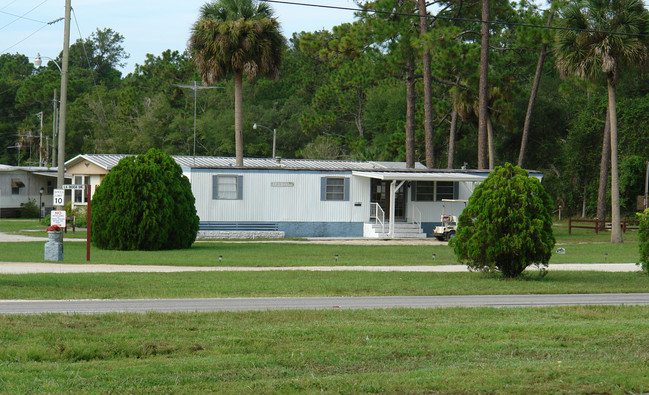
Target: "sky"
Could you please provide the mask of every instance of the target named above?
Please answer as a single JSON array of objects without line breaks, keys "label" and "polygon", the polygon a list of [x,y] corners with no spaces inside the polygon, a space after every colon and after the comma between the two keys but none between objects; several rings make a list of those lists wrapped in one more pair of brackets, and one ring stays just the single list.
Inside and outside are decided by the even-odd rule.
[{"label": "sky", "polygon": [[[143,64],[147,53],[158,56],[167,49],[182,51],[186,49],[191,27],[198,17],[200,8],[207,0],[71,0],[72,9],[70,35],[71,44],[80,38],[87,38],[98,29],[110,28],[124,37],[123,47],[130,56],[125,62],[125,67],[121,69],[124,75],[134,70],[135,64]],[[27,55],[33,63],[37,53],[41,53],[44,63],[50,58],[55,58],[62,52],[64,22],[48,23],[64,16],[65,0],[0,0],[0,54],[6,53]],[[290,38],[294,32],[328,30],[337,25],[355,20],[353,11],[315,7],[271,3],[286,39]],[[353,0],[285,0],[292,2],[350,8],[356,8]]]}]

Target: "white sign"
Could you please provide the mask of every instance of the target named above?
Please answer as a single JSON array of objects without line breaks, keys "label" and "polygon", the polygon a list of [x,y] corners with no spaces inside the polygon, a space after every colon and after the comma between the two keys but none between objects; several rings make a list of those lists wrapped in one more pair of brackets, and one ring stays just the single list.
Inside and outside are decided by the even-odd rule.
[{"label": "white sign", "polygon": [[64,201],[65,199],[65,190],[63,189],[54,189],[53,192],[53,206],[62,206],[66,203]]},{"label": "white sign", "polygon": [[63,187],[64,190],[68,190],[66,189],[73,190],[81,190],[85,189],[85,185],[83,184],[64,184]]},{"label": "white sign", "polygon": [[294,183],[292,182],[271,182],[271,187],[294,187]]},{"label": "white sign", "polygon": [[49,225],[57,225],[62,228],[66,227],[66,211],[62,210],[54,210],[52,211],[51,212],[51,224]]}]

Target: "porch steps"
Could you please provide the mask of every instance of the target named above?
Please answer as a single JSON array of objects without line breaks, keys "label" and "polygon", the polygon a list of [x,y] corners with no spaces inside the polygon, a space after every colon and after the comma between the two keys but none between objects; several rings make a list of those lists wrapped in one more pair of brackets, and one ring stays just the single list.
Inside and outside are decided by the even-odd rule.
[{"label": "porch steps", "polygon": [[[394,227],[394,238],[399,239],[413,239],[426,238],[426,235],[418,224],[402,222],[395,222]],[[363,236],[366,238],[389,238],[389,232],[390,226],[389,222],[385,222],[384,233],[381,224],[368,223],[364,224]]]}]

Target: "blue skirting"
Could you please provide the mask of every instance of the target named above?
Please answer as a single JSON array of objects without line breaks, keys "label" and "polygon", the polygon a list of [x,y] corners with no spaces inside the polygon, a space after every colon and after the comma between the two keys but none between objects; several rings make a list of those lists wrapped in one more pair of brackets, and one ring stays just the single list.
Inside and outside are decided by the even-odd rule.
[{"label": "blue skirting", "polygon": [[204,231],[281,231],[285,233],[285,237],[363,237],[363,223],[359,222],[253,222],[231,222],[207,221],[199,223],[199,230]]}]

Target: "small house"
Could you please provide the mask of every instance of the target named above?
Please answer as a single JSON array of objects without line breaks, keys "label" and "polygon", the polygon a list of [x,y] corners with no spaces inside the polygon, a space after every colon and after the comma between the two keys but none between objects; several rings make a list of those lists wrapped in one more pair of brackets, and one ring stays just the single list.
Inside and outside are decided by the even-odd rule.
[{"label": "small house", "polygon": [[13,218],[21,216],[21,208],[30,202],[40,209],[40,216],[46,216],[53,209],[53,191],[57,184],[57,167],[52,168],[35,166],[18,166],[0,165],[0,217],[5,218]]},{"label": "small house", "polygon": [[[426,237],[441,220],[442,215],[459,215],[477,184],[488,176],[489,170],[452,170],[428,169],[418,163],[413,170],[400,162],[246,158],[243,167],[235,167],[235,158],[213,157],[173,156],[190,181],[202,232],[219,238],[234,235],[239,237],[266,236],[275,233],[287,237],[386,238]],[[103,177],[124,155],[92,155],[78,155],[65,164],[75,183],[98,185]],[[77,206],[86,204],[85,191],[78,190],[74,202]]]}]

